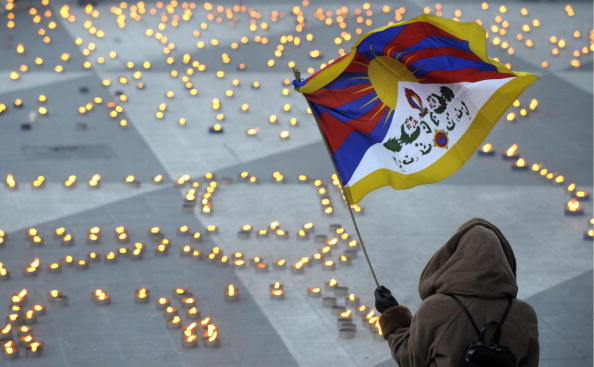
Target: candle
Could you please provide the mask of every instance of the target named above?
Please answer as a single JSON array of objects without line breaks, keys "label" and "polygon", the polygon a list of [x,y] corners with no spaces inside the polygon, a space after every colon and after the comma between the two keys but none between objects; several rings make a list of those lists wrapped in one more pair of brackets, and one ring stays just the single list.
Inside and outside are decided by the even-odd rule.
[{"label": "candle", "polygon": [[165,319],[168,319],[176,315],[178,315],[178,309],[175,307],[171,305],[168,306],[166,306],[163,310],[164,315],[163,313]]},{"label": "candle", "polygon": [[326,243],[328,236],[327,235],[319,234],[314,236],[314,241],[317,243]]},{"label": "candle", "polygon": [[87,254],[87,258],[89,262],[99,262],[101,259],[101,255],[94,251],[92,251]]},{"label": "candle", "polygon": [[335,262],[332,260],[324,260],[322,264],[323,269],[328,270],[334,270],[336,267]]},{"label": "candle", "polygon": [[246,261],[243,259],[234,259],[232,262],[233,267],[238,269],[242,269],[246,267]]},{"label": "candle", "polygon": [[291,272],[295,274],[302,274],[304,271],[304,263],[300,261],[298,261],[298,262],[291,266]]},{"label": "candle", "polygon": [[48,301],[53,304],[64,306],[68,304],[68,300],[67,296],[62,294],[59,290],[53,289],[55,290],[51,290],[48,294]]},{"label": "candle", "polygon": [[26,348],[26,356],[29,357],[40,357],[42,353],[43,347],[43,342],[39,341],[31,341]]},{"label": "candle", "polygon": [[89,264],[87,260],[83,259],[79,259],[81,260],[77,260],[76,265],[77,263],[77,268],[82,270],[87,269],[89,268]]},{"label": "candle", "polygon": [[233,284],[229,284],[226,288],[225,295],[225,300],[228,301],[233,302],[238,300],[239,298],[239,293],[237,289]]},{"label": "candle", "polygon": [[519,154],[518,149],[518,145],[516,144],[514,144],[508,148],[502,155],[502,158],[506,160],[509,160],[516,159]]},{"label": "candle", "polygon": [[193,251],[193,248],[189,245],[184,245],[180,250],[180,256],[187,257],[191,256]]},{"label": "candle", "polygon": [[135,303],[140,304],[145,304],[149,302],[150,300],[150,291],[146,288],[137,288],[135,292],[134,299]]},{"label": "candle", "polygon": [[336,306],[337,301],[335,297],[323,297],[322,300],[322,305],[325,307],[332,307]]},{"label": "candle", "polygon": [[37,315],[35,311],[33,310],[29,310],[25,312],[24,320],[25,324],[33,324],[37,322]]},{"label": "candle", "polygon": [[324,287],[326,289],[324,290],[331,291],[335,288],[334,287],[338,286],[339,283],[338,282],[335,278],[331,278],[329,281],[324,283]]},{"label": "candle", "polygon": [[584,209],[581,205],[578,199],[572,198],[566,203],[564,211],[566,215],[575,216],[584,214]]},{"label": "candle", "polygon": [[197,306],[193,306],[185,310],[186,317],[193,320],[200,319],[201,314],[201,310]]},{"label": "candle", "polygon": [[478,151],[478,155],[483,156],[490,156],[494,155],[495,152],[492,144],[491,143],[487,143],[483,145],[482,146]]},{"label": "candle", "polygon": [[528,170],[529,167],[527,163],[524,158],[518,158],[511,166],[513,170],[519,170],[521,171]]},{"label": "candle", "polygon": [[182,299],[181,298],[180,304],[181,302],[182,308],[187,309],[195,306],[196,303],[196,299],[193,297],[186,297]]},{"label": "candle", "polygon": [[191,335],[186,335],[182,336],[182,348],[188,349],[192,348],[196,348],[198,345],[198,339],[197,335],[193,334]]},{"label": "candle", "polygon": [[269,269],[267,264],[260,262],[255,265],[256,271],[258,273],[267,273]]},{"label": "candle", "polygon": [[208,324],[202,336],[203,336],[203,344],[207,347],[219,347],[220,344],[218,335],[218,331],[217,327],[213,324]]},{"label": "candle", "polygon": [[361,305],[357,307],[356,308],[356,312],[361,315],[366,315],[369,311],[367,306],[365,305]]},{"label": "candle", "polygon": [[181,327],[182,320],[180,316],[179,315],[175,315],[167,319],[167,328],[170,329],[176,329]]},{"label": "candle", "polygon": [[176,299],[180,300],[183,298],[192,296],[191,295],[191,294],[187,289],[183,288],[175,288],[173,291],[173,295]]},{"label": "candle", "polygon": [[156,300],[156,308],[159,310],[163,310],[171,304],[170,300],[164,297],[161,297]]},{"label": "candle", "polygon": [[268,237],[269,233],[267,229],[259,229],[256,233],[256,237],[259,238],[264,238]]},{"label": "candle", "polygon": [[340,330],[340,328],[349,327],[355,328],[355,326],[352,321],[352,310],[348,309],[337,314],[337,326]]},{"label": "candle", "polygon": [[354,293],[350,293],[346,298],[346,301],[347,305],[355,307],[359,306],[359,301],[360,303],[359,297],[357,297]]},{"label": "candle", "polygon": [[[12,324],[8,323],[1,329],[0,330],[0,341],[5,341],[11,339],[12,339],[13,329],[13,328]],[[28,330],[30,328],[27,326],[23,326]]]},{"label": "candle", "polygon": [[316,298],[321,296],[321,288],[317,287],[312,287],[307,289],[307,294],[308,296]]},{"label": "candle", "polygon": [[347,295],[348,291],[348,287],[344,286],[338,286],[338,285],[333,287],[335,297],[344,297]]},{"label": "candle", "polygon": [[[17,334],[19,337],[24,335],[31,334],[32,332],[32,327],[25,325],[21,326],[17,329]],[[10,325],[9,323],[8,325]]]},{"label": "candle", "polygon": [[117,255],[114,251],[110,251],[104,255],[104,262],[111,264],[112,263],[116,263],[117,261]]},{"label": "candle", "polygon": [[344,327],[339,328],[339,338],[344,339],[353,339],[356,333],[356,328],[354,324],[351,324],[351,325]]},{"label": "candle", "polygon": [[583,236],[585,240],[589,240],[590,241],[594,240],[594,229],[589,229],[584,232],[584,236]]},{"label": "candle", "polygon": [[19,345],[23,347],[27,346],[28,344],[34,341],[34,339],[32,335],[31,334],[27,334],[19,337],[18,340]]},{"label": "candle", "polygon": [[17,359],[19,356],[19,352],[18,348],[16,344],[13,340],[10,340],[3,343],[2,347],[3,357],[10,360]]},{"label": "candle", "polygon": [[274,267],[277,269],[285,269],[287,263],[286,259],[283,258],[283,259],[274,260],[273,263]]},{"label": "candle", "polygon": [[92,298],[95,303],[99,305],[108,305],[111,303],[111,299],[109,295],[104,291],[100,289],[96,289],[92,294]]},{"label": "candle", "polygon": [[2,266],[0,266],[0,280],[6,280],[10,279],[10,273],[7,269]]},{"label": "candle", "polygon": [[32,309],[36,311],[38,315],[45,315],[46,311],[46,307],[45,306],[40,304],[35,304],[37,305],[33,305]]},{"label": "candle", "polygon": [[581,201],[588,201],[590,198],[590,193],[586,191],[582,190],[574,190],[572,193],[572,197],[577,199]]},{"label": "candle", "polygon": [[21,325],[23,322],[23,320],[20,314],[18,313],[11,313],[6,316],[6,320],[10,323],[11,323],[15,325]]},{"label": "candle", "polygon": [[238,238],[243,239],[248,239],[253,229],[252,225],[246,224],[244,225],[243,225],[238,233]]}]

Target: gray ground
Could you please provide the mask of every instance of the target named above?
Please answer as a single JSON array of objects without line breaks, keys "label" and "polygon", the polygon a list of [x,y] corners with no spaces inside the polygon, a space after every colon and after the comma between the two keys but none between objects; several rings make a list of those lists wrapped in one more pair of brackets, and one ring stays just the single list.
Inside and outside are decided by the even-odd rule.
[{"label": "gray ground", "polygon": [[[316,223],[315,233],[331,235],[329,224],[340,223],[354,236],[350,218],[329,178],[332,169],[315,126],[300,94],[281,95],[282,80],[292,77],[286,63],[294,59],[306,75],[308,66],[318,67],[321,62],[306,58],[310,49],[321,49],[325,60],[337,56],[332,40],[341,34],[336,26],[326,27],[312,16],[317,7],[333,11],[345,4],[351,8],[347,31],[354,35],[356,2],[315,2],[304,9],[308,23],[304,33],[315,33],[315,41],[298,47],[288,46],[274,68],[266,67],[281,36],[294,33],[293,2],[247,1],[247,5],[262,13],[271,29],[249,32],[249,15],[239,14],[237,24],[210,22],[200,3],[191,21],[174,27],[169,24],[162,34],[175,44],[173,65],[166,64],[160,42],[143,34],[147,28],[157,29],[158,18],[147,14],[139,23],[128,17],[125,30],[119,29],[110,10],[118,2],[101,2],[97,19],[72,4],[73,24],[58,16],[64,0],[55,0],[47,8],[38,2],[18,1],[14,12],[16,28],[7,29],[7,12],[0,13],[0,102],[9,105],[9,111],[0,117],[0,178],[13,173],[19,184],[17,189],[0,188],[0,228],[8,234],[6,244],[0,247],[0,261],[11,273],[11,279],[0,282],[0,305],[3,317],[8,314],[9,296],[23,288],[29,289],[29,303],[44,303],[49,311],[33,326],[34,336],[46,344],[41,359],[0,360],[0,366],[357,366],[393,366],[386,345],[375,339],[356,315],[357,335],[351,340],[339,339],[335,318],[319,299],[306,297],[306,287],[321,286],[333,276],[359,296],[363,304],[372,305],[373,284],[361,253],[349,265],[337,264],[336,270],[322,270],[319,264],[307,267],[302,275],[272,268],[273,260],[286,258],[289,265],[323,247],[316,240],[299,241],[295,233],[306,222]],[[581,239],[592,215],[592,202],[584,202],[585,216],[567,217],[562,209],[569,197],[563,186],[550,184],[534,173],[513,171],[498,155],[516,142],[527,161],[539,163],[592,192],[592,54],[579,56],[582,68],[570,67],[571,53],[589,46],[593,4],[586,1],[573,3],[575,17],[567,17],[563,2],[513,1],[504,17],[512,24],[505,38],[516,51],[513,56],[490,44],[489,54],[542,78],[519,98],[523,106],[536,97],[540,107],[512,123],[502,120],[487,138],[497,149],[496,157],[473,157],[459,172],[442,182],[405,191],[377,190],[360,203],[365,213],[356,215],[380,280],[393,290],[400,302],[414,309],[420,304],[416,290],[419,273],[431,254],[469,217],[483,216],[501,227],[517,253],[520,296],[536,308],[539,318],[542,366],[592,366],[592,243]],[[212,317],[220,332],[221,348],[182,349],[180,330],[169,330],[156,306],[134,304],[133,293],[137,287],[150,288],[152,298],[170,297],[173,287],[186,287],[196,296],[203,315]],[[122,257],[116,264],[92,263],[88,270],[66,267],[59,274],[48,273],[46,265],[67,255],[82,259],[90,250],[102,254],[139,241],[148,248],[141,262]],[[271,268],[268,273],[257,273],[253,267],[237,269],[179,256],[180,247],[188,243],[206,253],[216,244],[227,254],[242,250],[246,257],[261,256]],[[186,189],[172,184],[183,173],[205,185],[205,172],[214,172],[220,185],[212,197],[213,215],[182,209]],[[452,16],[455,9],[463,10],[462,21],[480,19],[490,28],[502,2],[492,3],[489,11],[482,11],[478,2],[446,2],[443,15]],[[186,52],[208,68],[191,76],[199,96],[189,96],[179,78],[169,77],[170,70],[187,70],[180,57]],[[334,200],[335,215],[323,216],[314,185],[297,183],[299,173],[324,180]],[[246,223],[262,229],[277,219],[290,237],[237,239],[237,230]],[[111,102],[120,90],[129,98],[117,119],[108,118],[105,102],[83,116],[76,110],[97,96]],[[146,230],[158,225],[173,244],[168,256],[154,256],[155,242]],[[30,130],[21,130],[21,124],[29,122],[40,94],[47,95],[49,115],[35,119]],[[524,34],[536,44],[530,50],[514,39],[516,34],[536,17],[542,25]],[[269,37],[267,46],[251,42],[232,52],[229,45],[245,35]],[[112,295],[112,305],[99,307],[90,300],[91,292],[99,287]],[[47,291],[57,288],[70,298],[66,308],[47,303]],[[61,246],[52,231],[62,225],[76,238],[73,247]],[[203,233],[206,240],[196,244],[176,232],[183,224]],[[389,5],[407,8],[406,18],[435,3],[406,1]],[[277,280],[285,285],[286,299],[271,301],[267,286]],[[25,234],[29,227],[37,227],[45,241],[43,247],[33,248]],[[383,3],[372,2],[374,28],[392,20],[380,10]],[[100,245],[88,245],[84,239],[93,225],[104,229]],[[22,269],[37,256],[42,263],[40,275],[25,278]],[[224,113],[224,135],[207,134],[218,112]],[[132,242],[122,245],[114,240],[113,228],[125,225]],[[567,45],[558,56],[552,56],[549,36],[567,39]],[[239,287],[240,301],[225,302],[224,287],[231,283]],[[28,13],[31,7],[55,12],[36,25]],[[106,35],[101,39],[89,34],[82,25],[87,18]],[[9,73],[25,63],[31,69],[17,81],[9,80]],[[132,78],[134,70],[141,70],[146,89],[136,90]],[[261,179],[258,184],[241,183],[238,178],[243,170]],[[85,182],[96,172],[103,176],[100,188],[90,189]],[[71,174],[78,175],[78,186],[68,190],[61,184]],[[47,178],[45,188],[33,189],[30,182],[40,174]],[[268,21],[271,10],[285,11],[288,15],[277,22]],[[274,170],[285,174],[286,184],[270,182]],[[37,32],[43,25],[53,41],[45,45]],[[154,118],[159,104],[167,101],[166,118]],[[141,186],[124,185],[122,178],[133,173]],[[79,53],[93,41],[97,48],[87,59]],[[202,21],[209,25],[198,38],[191,37]],[[347,246],[343,240],[332,253],[335,260]],[[219,225],[219,233],[206,235],[206,225]],[[15,97],[25,101],[22,110],[10,106]],[[221,111],[211,109],[211,98],[221,99]],[[280,117],[275,127],[266,121],[273,112]],[[155,174],[164,174],[164,184],[150,182]],[[248,128],[260,128],[256,138],[244,134]],[[220,63],[222,51],[232,56],[229,64]],[[288,140],[278,139],[281,129],[292,132]],[[38,55],[46,60],[43,68],[32,64]],[[17,43],[25,44],[25,55],[15,53]],[[80,67],[85,58],[94,63],[90,70]],[[263,84],[259,91],[249,88],[255,79]],[[251,104],[249,113],[239,112],[243,102]],[[289,117],[298,117],[300,126],[289,126]],[[59,61],[63,52],[71,53],[71,61]],[[249,66],[245,72],[235,69],[241,61]],[[281,111],[285,102],[293,105],[290,113]],[[188,126],[177,126],[179,117],[186,117]],[[64,73],[52,72],[59,63],[64,64]],[[131,80],[124,86],[117,81],[122,75]],[[151,61],[151,70],[140,68],[143,61]],[[225,70],[224,79],[215,78],[216,70]],[[107,57],[110,50],[118,51],[117,60]],[[100,84],[105,78],[113,81],[108,89]],[[117,126],[120,119],[128,120],[128,128]],[[74,45],[75,37],[83,38],[83,47]],[[54,31],[47,28],[50,20],[58,22]],[[177,95],[171,100],[164,96],[169,89]],[[227,89],[235,90],[235,97],[224,97]],[[195,47],[199,40],[208,44],[203,50]],[[543,59],[551,63],[548,69],[539,67]],[[238,78],[242,85],[233,88],[231,79]],[[133,71],[126,67],[127,60],[136,63]],[[529,16],[519,15],[522,7],[529,9]],[[217,46],[208,45],[212,37],[221,43]],[[88,94],[80,94],[79,87],[88,87]],[[576,29],[582,37],[571,38]],[[107,63],[96,62],[101,55]]]}]

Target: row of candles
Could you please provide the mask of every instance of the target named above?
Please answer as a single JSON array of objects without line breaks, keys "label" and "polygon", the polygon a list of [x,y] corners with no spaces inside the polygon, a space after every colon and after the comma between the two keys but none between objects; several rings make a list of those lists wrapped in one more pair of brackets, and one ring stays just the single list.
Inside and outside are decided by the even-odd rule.
[{"label": "row of candles", "polygon": [[[531,163],[520,156],[518,144],[512,144],[502,155],[502,159],[513,161],[511,168],[517,171],[528,171],[536,174],[553,184],[561,186],[566,185],[566,178],[562,175],[549,170],[538,163]],[[584,190],[578,189],[576,183],[570,183],[565,186],[565,191],[570,194],[570,198],[566,203],[564,209],[565,215],[572,216],[579,216],[584,215],[584,208],[581,202],[590,200],[590,192]],[[491,143],[485,143],[480,149],[478,154],[484,156],[491,156],[496,153]],[[594,240],[594,228],[589,228],[585,231],[583,236],[585,240]],[[590,219],[588,223],[590,227],[594,224],[594,219]]]},{"label": "row of candles", "polygon": [[[326,235],[319,234],[314,236],[315,241],[325,245],[310,256],[301,257],[291,266],[285,258],[274,260],[272,264],[274,268],[280,270],[290,267],[292,273],[301,274],[314,264],[320,264],[322,269],[329,270],[335,270],[337,264],[349,265],[354,257],[356,257],[359,247],[357,241],[351,239],[350,235],[345,228],[338,224],[331,224],[330,229],[336,236],[330,238]],[[146,246],[141,242],[135,242],[131,248],[125,247],[103,253],[91,250],[84,258],[76,258],[72,255],[66,255],[59,261],[50,262],[46,267],[49,273],[60,273],[64,266],[77,268],[81,270],[90,269],[90,264],[102,261],[109,264],[118,262],[118,258],[126,257],[132,260],[141,260],[146,252]],[[179,252],[180,256],[193,258],[199,260],[204,259],[208,262],[222,266],[231,266],[238,269],[244,269],[249,263],[258,273],[265,273],[269,271],[269,265],[261,257],[256,256],[246,259],[243,252],[236,251],[227,256],[219,246],[212,246],[209,251],[199,250],[187,244],[181,246]],[[155,241],[154,256],[161,256],[167,255],[172,245],[170,240],[164,237],[160,227],[154,226],[147,229]],[[23,275],[28,276],[37,276],[40,272],[42,263],[40,258],[36,257],[23,268]],[[300,236],[307,239],[315,229],[314,223],[310,222],[304,224],[298,232]],[[336,260],[330,258],[333,250],[342,242],[346,247]],[[10,278],[10,271],[0,262],[0,280],[6,280]],[[252,230],[252,225],[244,225],[239,233],[239,238],[245,238]],[[59,227],[54,231],[57,238],[70,234],[65,227]],[[268,228],[278,234],[281,229],[280,222],[274,221],[269,224]],[[113,232],[117,239],[123,234],[127,233],[124,226],[117,226]],[[101,227],[96,226],[89,228],[89,233],[99,236],[102,232]],[[39,236],[40,232],[35,228],[30,228],[27,232],[27,237]],[[186,230],[188,226],[182,226],[178,229]]]},{"label": "row of candles", "polygon": [[41,304],[36,304],[27,309],[28,293],[28,289],[22,289],[9,297],[9,313],[6,317],[6,323],[0,329],[0,340],[3,358],[11,360],[19,358],[19,356],[24,355],[28,357],[37,357],[41,356],[44,345],[42,341],[34,337],[32,325],[36,323],[39,315],[43,315],[47,312],[45,306]]},{"label": "row of candles", "polygon": [[[329,281],[325,282],[323,287],[325,292],[329,292],[332,294],[324,297],[322,287],[311,287],[307,289],[307,296],[314,298],[321,298],[323,306],[329,308],[334,316],[336,315],[337,328],[339,337],[345,339],[350,339],[355,337],[357,329],[353,319],[355,313],[360,315],[364,326],[368,328],[372,334],[373,338],[377,340],[383,340],[383,338],[379,324],[379,316],[375,310],[371,310],[365,305],[360,304],[360,298],[354,293],[350,293],[347,286],[340,285],[337,279],[331,278]],[[344,299],[345,303],[344,306],[338,303],[338,299]]]}]

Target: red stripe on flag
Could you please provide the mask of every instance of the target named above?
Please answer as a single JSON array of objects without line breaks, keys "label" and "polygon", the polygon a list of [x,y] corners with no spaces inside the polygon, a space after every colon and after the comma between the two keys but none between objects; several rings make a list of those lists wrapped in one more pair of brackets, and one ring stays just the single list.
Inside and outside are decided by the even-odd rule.
[{"label": "red stripe on flag", "polygon": [[394,57],[393,54],[399,50],[402,50],[413,46],[427,37],[447,37],[458,40],[463,40],[429,23],[423,22],[414,22],[406,25],[394,40],[389,43],[384,47],[383,54],[386,55],[391,51],[390,56]]},{"label": "red stripe on flag", "polygon": [[328,142],[333,153],[337,151],[352,132],[356,131],[365,135],[370,134],[385,115],[379,111],[382,109],[387,109],[387,107],[380,102],[375,105],[368,113],[358,118],[357,120],[348,122],[343,122],[335,118],[327,112],[323,113],[318,119],[321,129]]}]

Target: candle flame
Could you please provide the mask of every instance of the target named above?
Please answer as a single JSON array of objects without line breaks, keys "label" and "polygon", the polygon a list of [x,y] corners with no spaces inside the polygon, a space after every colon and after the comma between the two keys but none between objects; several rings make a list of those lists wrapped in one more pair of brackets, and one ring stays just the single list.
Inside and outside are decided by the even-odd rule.
[{"label": "candle flame", "polygon": [[517,152],[518,150],[518,146],[517,144],[513,144],[513,145],[509,147],[506,151],[506,156],[510,157],[514,156]]},{"label": "candle flame", "polygon": [[231,284],[227,286],[227,293],[229,297],[233,297],[237,295],[236,294],[235,286]]},{"label": "candle flame", "polygon": [[572,212],[575,212],[579,210],[580,208],[580,203],[577,199],[573,198],[567,202],[567,209]]}]

